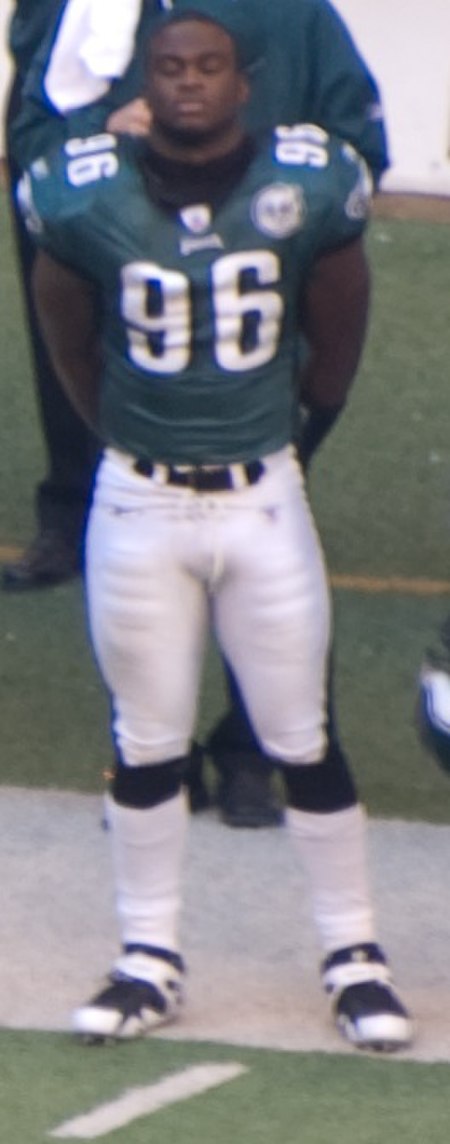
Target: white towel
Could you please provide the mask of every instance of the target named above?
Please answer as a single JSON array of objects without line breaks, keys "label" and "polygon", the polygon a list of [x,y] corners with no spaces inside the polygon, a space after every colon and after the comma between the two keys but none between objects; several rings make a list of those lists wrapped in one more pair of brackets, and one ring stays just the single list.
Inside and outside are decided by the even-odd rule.
[{"label": "white towel", "polygon": [[64,113],[86,105],[102,97],[108,89],[111,80],[123,74],[133,54],[136,28],[140,17],[142,0],[69,0],[56,36],[45,77],[44,84],[47,95],[59,112]]}]

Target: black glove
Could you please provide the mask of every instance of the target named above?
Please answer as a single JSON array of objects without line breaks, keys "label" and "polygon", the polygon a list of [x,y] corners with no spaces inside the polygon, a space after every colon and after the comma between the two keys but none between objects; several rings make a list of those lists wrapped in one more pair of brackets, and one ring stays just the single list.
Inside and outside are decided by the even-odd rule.
[{"label": "black glove", "polygon": [[307,472],[311,459],[328,434],[339,417],[344,407],[344,405],[332,408],[313,406],[305,407],[305,412],[301,418],[298,430],[294,437],[294,443],[302,468]]}]

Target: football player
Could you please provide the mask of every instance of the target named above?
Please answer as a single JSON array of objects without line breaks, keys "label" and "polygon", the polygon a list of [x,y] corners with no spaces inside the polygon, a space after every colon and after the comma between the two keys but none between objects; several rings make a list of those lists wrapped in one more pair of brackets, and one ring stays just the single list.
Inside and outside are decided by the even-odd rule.
[{"label": "football player", "polygon": [[422,741],[445,772],[450,774],[450,616],[441,627],[439,643],[428,651],[421,669],[419,679],[418,710],[418,723]]},{"label": "football player", "polygon": [[[145,38],[160,9],[176,9],[177,0],[147,0],[125,4],[120,0],[52,0],[59,14],[28,71],[25,110],[16,127],[16,152],[22,162],[43,150],[55,133],[78,130],[79,107],[83,107],[82,130],[87,131],[88,115],[92,130],[102,130],[108,118],[114,129],[147,133],[149,125],[148,101],[133,97],[142,92]],[[260,0],[255,24],[264,38],[264,57],[254,44],[252,91],[245,109],[245,119],[253,130],[264,129],[276,123],[314,122],[352,142],[367,160],[376,184],[388,163],[385,131],[377,86],[336,10],[325,0]],[[235,681],[229,671],[230,711],[209,738],[208,749],[220,776],[216,794],[223,820],[234,826],[266,826],[281,823],[283,812],[275,786],[269,781],[273,762],[262,753]],[[334,423],[336,414],[310,412],[298,442],[305,467]],[[38,538],[37,563],[35,550],[6,571],[9,586],[31,584],[38,579],[41,547]],[[192,808],[201,809],[209,798],[202,777],[202,752],[193,752],[190,786]],[[15,34],[16,50],[20,44],[20,30],[32,26],[25,0],[18,0],[18,26],[22,7],[25,15]],[[210,0],[210,10],[214,13],[214,0]]]},{"label": "football player", "polygon": [[[345,758],[326,730],[330,603],[324,561],[292,439],[292,409],[300,394],[306,406],[329,415],[344,403],[360,358],[368,314],[369,278],[362,240],[371,192],[367,171],[352,147],[315,126],[279,127],[266,143],[244,132],[239,118],[247,97],[252,25],[241,6],[217,0],[213,20],[206,0],[183,0],[155,26],[147,52],[148,96],[154,120],[148,140],[121,142],[111,135],[70,139],[54,154],[36,160],[21,193],[30,224],[41,247],[34,278],[39,313],[57,369],[77,410],[108,444],[98,472],[87,538],[87,593],[91,635],[98,664],[111,695],[115,766],[109,809],[122,949],[106,987],[74,1013],[74,1030],[89,1040],[136,1037],[176,1017],[182,1001],[184,969],[178,933],[186,820],[183,771],[193,732],[204,648],[209,622],[237,679],[260,742],[278,766],[285,785],[293,847],[306,868],[323,960],[320,972],[339,1028],[353,1045],[396,1050],[411,1040],[411,1020],[392,984],[389,968],[377,941],[366,867],[365,820]],[[305,330],[311,349],[308,365],[298,379],[298,329]]]}]

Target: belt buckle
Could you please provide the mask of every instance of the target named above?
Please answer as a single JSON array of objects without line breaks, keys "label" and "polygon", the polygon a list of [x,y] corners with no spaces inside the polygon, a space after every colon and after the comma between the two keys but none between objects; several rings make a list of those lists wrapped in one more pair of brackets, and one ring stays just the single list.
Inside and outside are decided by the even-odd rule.
[{"label": "belt buckle", "polygon": [[195,492],[199,491],[199,478],[201,474],[201,468],[197,466],[193,466],[185,472],[187,486],[193,491]]},{"label": "belt buckle", "polygon": [[204,485],[202,478],[208,471],[200,466],[181,467],[171,466],[169,469],[168,483],[172,483],[189,489],[194,492],[203,491]]},{"label": "belt buckle", "polygon": [[204,466],[200,465],[194,467],[191,471],[191,487],[199,493],[206,492],[222,491],[224,487],[223,481],[226,470],[221,466],[209,465]]}]

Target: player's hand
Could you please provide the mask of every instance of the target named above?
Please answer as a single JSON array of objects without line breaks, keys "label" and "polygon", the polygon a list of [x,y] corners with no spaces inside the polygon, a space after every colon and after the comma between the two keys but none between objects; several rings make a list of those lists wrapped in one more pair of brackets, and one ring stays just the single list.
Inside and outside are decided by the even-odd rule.
[{"label": "player's hand", "polygon": [[301,418],[299,427],[295,427],[293,442],[296,448],[298,458],[305,473],[309,472],[309,466],[314,455],[330,432],[344,408],[344,403],[336,407],[325,408],[317,407],[306,407]]},{"label": "player's hand", "polygon": [[8,164],[6,158],[0,155],[0,188],[3,190],[7,190],[9,186],[9,173]]},{"label": "player's hand", "polygon": [[128,134],[138,136],[146,136],[149,132],[151,126],[152,118],[151,112],[149,106],[143,98],[138,98],[111,113],[107,121],[107,129],[117,134]]}]

